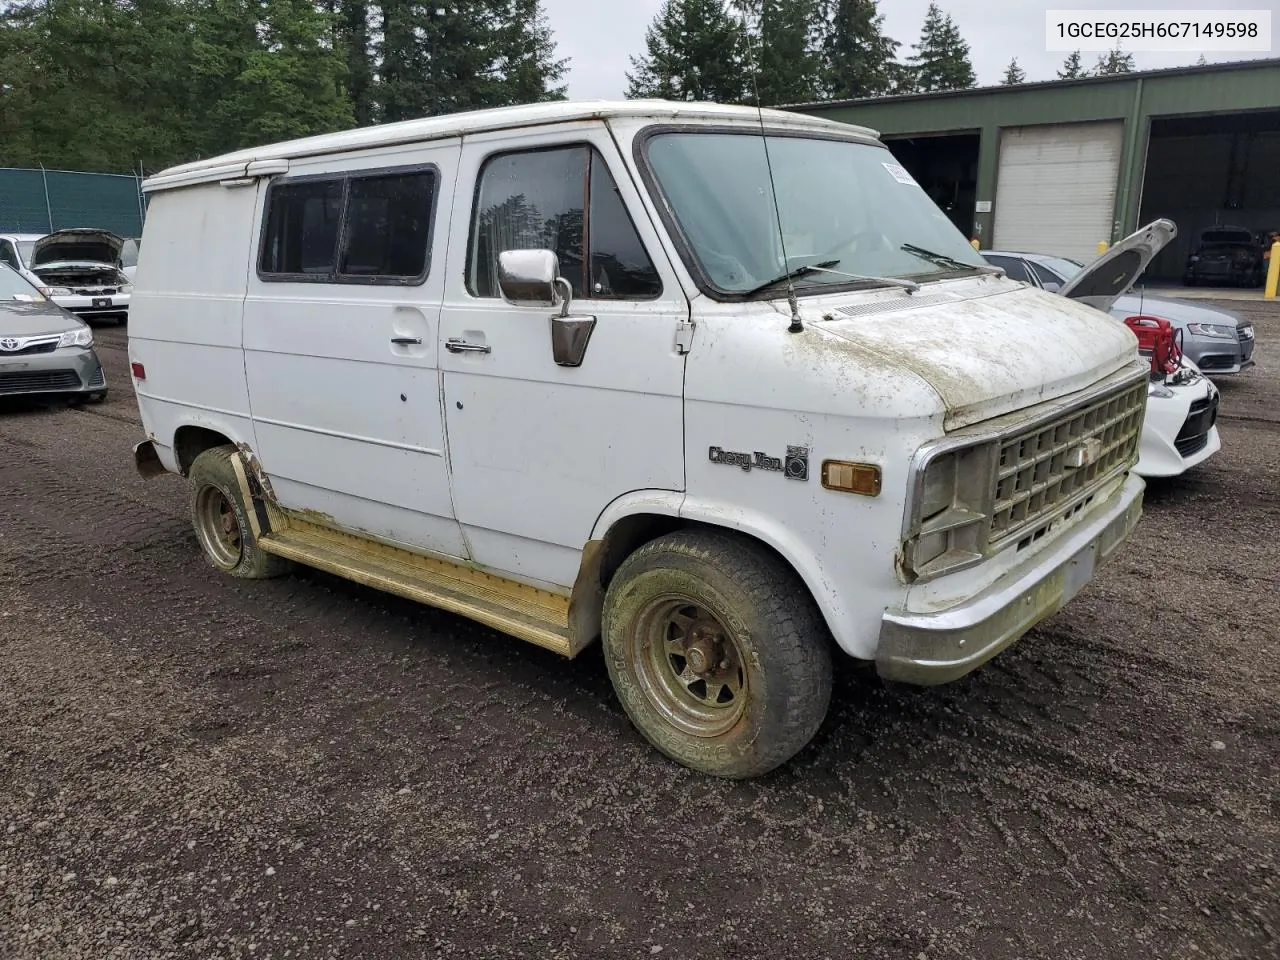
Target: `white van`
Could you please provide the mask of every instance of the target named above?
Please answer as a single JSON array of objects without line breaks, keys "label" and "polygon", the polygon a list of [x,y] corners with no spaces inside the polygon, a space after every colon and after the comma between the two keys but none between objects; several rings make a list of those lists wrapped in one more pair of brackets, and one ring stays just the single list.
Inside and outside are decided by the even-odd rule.
[{"label": "white van", "polygon": [[1140,516],[1143,482],[1132,474],[1151,372],[1130,332],[1100,311],[1173,235],[1166,221],[1116,247],[1078,288],[1088,306],[1014,282],[986,264],[869,130],[784,112],[638,101],[546,104],[403,122],[251,149],[167,170],[143,184],[151,196],[131,312],[129,354],[146,440],[134,454],[144,476],[167,470],[189,478],[194,527],[212,565],[237,577],[270,577],[298,562],[437,606],[573,658],[598,637],[625,713],[660,751],[697,770],[732,778],[758,775],[788,760],[812,738],[829,708],[833,645],[893,681],[932,685],[961,678],[1067,602],[1126,537]]}]

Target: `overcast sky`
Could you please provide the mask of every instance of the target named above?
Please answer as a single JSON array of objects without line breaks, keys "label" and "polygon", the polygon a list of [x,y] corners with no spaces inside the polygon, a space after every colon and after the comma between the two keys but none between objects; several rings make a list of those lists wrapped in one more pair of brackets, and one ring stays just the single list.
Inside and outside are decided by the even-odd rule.
[{"label": "overcast sky", "polygon": [[[1029,81],[1056,79],[1055,72],[1067,54],[1045,51],[1045,10],[1050,9],[1268,9],[1272,11],[1273,53],[1206,54],[1208,62],[1280,55],[1273,37],[1280,24],[1280,0],[1074,0],[1054,0],[1048,3],[1029,0],[939,0],[940,7],[952,16],[966,41],[981,85],[998,83],[1011,57],[1016,55]],[[644,52],[644,33],[663,0],[542,0],[562,56],[571,58],[568,86],[570,98],[621,98],[625,92],[629,57]],[[929,0],[879,0],[886,34],[902,43],[898,56],[910,55],[909,45],[917,41]],[[1198,54],[1134,52],[1137,69],[1155,69],[1194,63]],[[1082,53],[1084,64],[1091,65],[1099,55]]]}]

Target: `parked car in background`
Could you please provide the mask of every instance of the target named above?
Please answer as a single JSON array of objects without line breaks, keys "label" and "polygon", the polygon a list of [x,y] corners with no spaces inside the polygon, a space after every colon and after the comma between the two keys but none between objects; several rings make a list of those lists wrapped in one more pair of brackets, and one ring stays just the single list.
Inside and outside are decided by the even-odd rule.
[{"label": "parked car in background", "polygon": [[[1139,460],[1133,471],[1146,478],[1177,476],[1207,460],[1220,450],[1221,444],[1216,424],[1219,396],[1217,389],[1184,354],[1178,370],[1172,374],[1157,375],[1154,371],[1148,389],[1148,402],[1139,445]],[[1037,254],[982,251],[987,262],[1005,269],[1007,275],[1030,285],[1071,297],[1081,297],[1082,289],[1078,281],[1098,274],[1096,268],[1105,259],[1122,254],[1127,241],[1122,241],[1086,269],[1074,261]],[[1141,311],[1122,305],[1136,299],[1125,293],[1132,282],[1132,277],[1110,304],[1094,301],[1120,321]],[[1053,281],[1043,282],[1036,268],[1048,269],[1050,263],[1056,271]]]},{"label": "parked car in background", "polygon": [[1199,242],[1188,257],[1184,272],[1184,283],[1189,286],[1200,285],[1262,286],[1265,278],[1262,241],[1250,230],[1242,227],[1221,226],[1201,231]]},{"label": "parked car in background", "polygon": [[[1118,298],[1109,312],[1119,320],[1136,315],[1156,316],[1170,321],[1182,334],[1183,351],[1199,370],[1210,376],[1237,374],[1254,366],[1255,333],[1250,321],[1226,310],[1176,298],[1130,293]],[[1072,259],[1037,253],[997,251],[983,251],[983,255],[990,264],[1004,268],[1010,277],[1037,285],[1051,292],[1058,292],[1085,267]]]},{"label": "parked car in background", "polygon": [[25,277],[5,264],[0,264],[0,395],[59,395],[99,402],[106,398],[107,390],[103,369],[93,348],[93,333],[86,323],[51,301]]},{"label": "parked car in background", "polygon": [[132,284],[135,277],[140,244],[140,238],[126,238],[123,243],[121,254],[121,268]]},{"label": "parked car in background", "polygon": [[124,323],[127,318],[132,289],[132,279],[122,270],[121,257],[124,240],[109,231],[90,228],[72,228],[43,236],[21,235],[0,235],[0,259],[23,274],[56,304],[85,319],[106,319]]}]

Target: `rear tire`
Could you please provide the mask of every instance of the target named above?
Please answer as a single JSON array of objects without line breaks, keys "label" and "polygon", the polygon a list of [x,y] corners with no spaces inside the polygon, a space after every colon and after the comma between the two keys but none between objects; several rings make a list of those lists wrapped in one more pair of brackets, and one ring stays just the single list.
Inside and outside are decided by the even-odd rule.
[{"label": "rear tire", "polygon": [[602,643],[611,680],[627,716],[652,745],[673,760],[706,774],[737,779],[759,776],[785,763],[809,743],[827,714],[832,688],[831,636],[806,586],[786,563],[748,538],[726,532],[698,530],[673,533],[642,546],[620,566],[605,595]]},{"label": "rear tire", "polygon": [[293,568],[291,561],[264,552],[253,533],[247,512],[251,507],[244,502],[232,465],[232,457],[238,454],[234,446],[225,445],[209,449],[197,456],[189,471],[191,490],[191,514],[196,536],[208,560],[215,569],[241,579],[265,579],[286,574]]}]

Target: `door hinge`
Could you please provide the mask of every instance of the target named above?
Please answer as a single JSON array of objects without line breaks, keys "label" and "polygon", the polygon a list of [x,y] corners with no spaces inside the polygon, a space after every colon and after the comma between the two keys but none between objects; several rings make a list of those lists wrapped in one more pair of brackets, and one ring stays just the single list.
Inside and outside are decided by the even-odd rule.
[{"label": "door hinge", "polygon": [[686,354],[690,352],[692,344],[694,331],[694,323],[690,321],[682,321],[678,323],[675,335],[675,345],[679,354]]}]

